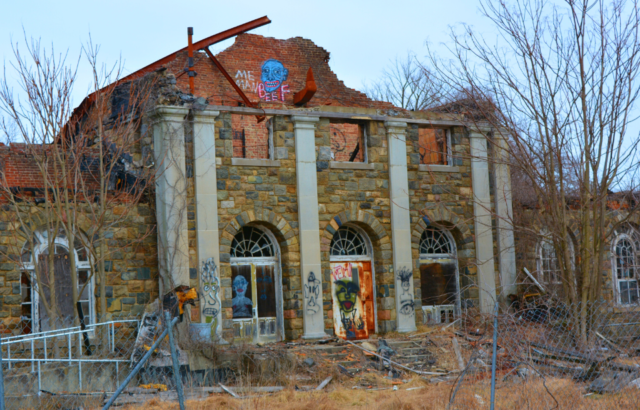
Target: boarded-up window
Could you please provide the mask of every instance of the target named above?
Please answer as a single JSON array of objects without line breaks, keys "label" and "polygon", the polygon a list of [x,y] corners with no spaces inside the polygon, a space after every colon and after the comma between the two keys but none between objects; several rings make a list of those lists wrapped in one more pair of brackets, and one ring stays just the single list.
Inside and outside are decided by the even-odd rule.
[{"label": "boarded-up window", "polygon": [[231,116],[233,147],[233,154],[234,158],[260,159],[269,159],[271,139],[271,120],[269,119],[258,123],[256,116],[233,114]]},{"label": "boarded-up window", "polygon": [[457,291],[456,280],[456,266],[455,262],[447,262],[443,263],[437,262],[420,265],[421,278],[422,306],[448,305],[455,304]]},{"label": "boarded-up window", "polygon": [[330,123],[330,138],[333,161],[354,162],[366,162],[365,139],[364,128],[362,124],[352,123]]},{"label": "boarded-up window", "polygon": [[[63,247],[57,247],[53,262],[54,272],[55,276],[50,277],[49,266],[48,261],[49,255],[45,254],[39,255],[39,267],[40,283],[42,286],[42,292],[48,303],[53,303],[57,318],[57,324],[56,328],[72,326],[75,316],[72,291],[73,287],[70,269],[69,253]],[[52,329],[51,319],[48,314],[43,300],[41,298],[39,302],[40,320],[40,331],[46,331]],[[54,300],[52,300],[51,293],[51,285],[53,285],[55,292]]]},{"label": "boarded-up window", "polygon": [[447,165],[448,150],[447,135],[446,130],[429,128],[420,128],[418,133],[419,135],[419,148],[420,162],[421,164],[442,165]]}]

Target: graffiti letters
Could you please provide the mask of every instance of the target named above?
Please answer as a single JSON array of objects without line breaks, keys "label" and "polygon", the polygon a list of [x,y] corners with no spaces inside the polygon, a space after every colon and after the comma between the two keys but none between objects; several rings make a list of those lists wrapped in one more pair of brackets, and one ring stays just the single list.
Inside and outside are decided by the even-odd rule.
[{"label": "graffiti letters", "polygon": [[235,77],[235,81],[238,86],[244,90],[258,94],[259,98],[267,102],[272,102],[285,101],[286,94],[290,93],[289,85],[283,83],[288,79],[289,71],[281,62],[275,59],[269,59],[264,61],[261,67],[260,79],[257,82],[253,71],[245,70],[237,70]]},{"label": "graffiti letters", "polygon": [[203,262],[201,277],[201,288],[203,295],[203,307],[202,311],[206,323],[211,323],[212,333],[214,332],[218,336],[220,329],[218,315],[220,311],[221,303],[219,295],[220,285],[220,280],[216,273],[217,269],[215,262],[213,258],[210,258]]},{"label": "graffiti letters", "polygon": [[311,271],[307,279],[307,282],[304,286],[304,292],[305,298],[307,302],[306,308],[308,313],[313,314],[318,313],[320,309],[320,305],[318,303],[318,298],[320,295],[321,286],[320,281],[315,276],[314,272]]},{"label": "graffiti letters", "polygon": [[400,287],[401,291],[399,292],[400,308],[400,314],[407,315],[413,315],[415,311],[414,304],[413,296],[411,292],[411,282],[413,275],[412,270],[406,267],[400,268],[396,278],[400,283]]}]

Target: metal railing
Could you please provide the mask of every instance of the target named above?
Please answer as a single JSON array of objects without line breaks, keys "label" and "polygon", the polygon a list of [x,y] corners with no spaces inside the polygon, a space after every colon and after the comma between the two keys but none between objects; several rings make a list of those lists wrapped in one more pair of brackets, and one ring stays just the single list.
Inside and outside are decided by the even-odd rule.
[{"label": "metal railing", "polygon": [[[2,339],[2,346],[6,347],[7,355],[5,359],[4,352],[0,352],[2,355],[2,360],[8,362],[8,369],[11,369],[13,363],[22,362],[31,362],[31,372],[35,372],[35,364],[37,363],[39,372],[40,362],[63,362],[67,363],[76,362],[81,366],[81,362],[101,362],[102,360],[91,359],[82,355],[82,339],[83,333],[94,335],[97,330],[101,327],[106,327],[108,332],[107,343],[108,352],[115,353],[115,334],[116,324],[131,323],[135,323],[136,330],[139,330],[140,324],[140,320],[134,319],[119,320],[87,325],[84,330],[80,326],[7,337]],[[49,358],[48,355],[47,341],[53,339],[66,338],[67,338],[67,347],[68,353],[67,358]],[[11,349],[12,345],[22,345],[28,343],[30,346],[31,358],[11,358]],[[72,356],[72,339],[74,335],[78,335],[78,358],[74,359]],[[43,358],[35,358],[36,350],[35,341],[42,341]],[[114,362],[129,362],[130,358],[121,360],[111,358],[103,361]]]}]

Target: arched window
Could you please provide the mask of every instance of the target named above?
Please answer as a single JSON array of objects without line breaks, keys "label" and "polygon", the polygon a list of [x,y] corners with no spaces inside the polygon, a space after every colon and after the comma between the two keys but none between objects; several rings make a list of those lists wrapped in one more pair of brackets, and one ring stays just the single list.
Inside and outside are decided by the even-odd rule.
[{"label": "arched window", "polygon": [[629,226],[618,232],[614,239],[613,248],[614,281],[616,284],[616,290],[618,303],[625,305],[637,304],[639,299],[638,280],[638,270],[640,266],[638,259],[640,255],[640,236],[636,229]]},{"label": "arched window", "polygon": [[234,237],[231,245],[232,315],[234,332],[236,340],[245,342],[276,341],[284,336],[282,313],[282,293],[279,257],[276,240],[268,229],[261,226],[244,226]]},{"label": "arched window", "polygon": [[[21,258],[22,262],[21,284],[21,316],[23,332],[28,333],[51,330],[52,326],[45,304],[56,303],[54,308],[57,313],[57,328],[73,326],[75,318],[78,314],[77,307],[73,302],[70,257],[75,258],[77,277],[78,296],[85,324],[95,323],[94,300],[94,288],[89,255],[86,248],[81,245],[80,238],[75,239],[75,249],[70,253],[68,239],[63,230],[59,230],[53,241],[49,237],[49,231],[45,229],[36,232],[33,239],[34,249],[30,249],[28,243],[24,246]],[[53,262],[53,278],[49,274],[49,256],[52,248],[54,249]],[[50,287],[52,282],[55,290],[55,298],[52,302]]]},{"label": "arched window", "polygon": [[424,313],[425,322],[445,323],[453,321],[460,307],[457,260],[455,242],[449,231],[432,226],[428,226],[422,233],[419,244],[420,256],[420,271],[422,303],[422,309]]},{"label": "arched window", "polygon": [[453,254],[453,250],[454,248],[453,243],[449,237],[441,230],[433,227],[429,227],[423,231],[420,241],[420,255],[449,255]]},{"label": "arched window", "polygon": [[[538,279],[548,292],[557,296],[561,296],[563,291],[562,287],[563,283],[561,266],[554,245],[548,237],[548,234],[543,233],[543,238],[539,243],[537,247],[537,253],[536,258]],[[569,248],[570,259],[573,266],[574,250],[573,241],[568,237],[565,245]]]},{"label": "arched window", "polygon": [[249,226],[245,226],[237,233],[232,242],[231,249],[231,257],[275,257],[275,253],[273,244],[266,232],[256,227]]},{"label": "arched window", "polygon": [[369,254],[367,246],[363,235],[354,228],[350,226],[343,226],[335,233],[332,239],[330,249],[330,256],[368,256]]}]

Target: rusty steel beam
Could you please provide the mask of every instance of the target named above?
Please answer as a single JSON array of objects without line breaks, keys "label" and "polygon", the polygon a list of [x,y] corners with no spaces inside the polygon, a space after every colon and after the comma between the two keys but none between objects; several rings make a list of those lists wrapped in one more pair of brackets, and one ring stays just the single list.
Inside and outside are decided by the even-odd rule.
[{"label": "rusty steel beam", "polygon": [[311,66],[307,73],[306,83],[304,88],[300,91],[294,94],[294,105],[301,106],[307,103],[313,97],[317,90],[317,86],[313,74]]},{"label": "rusty steel beam", "polygon": [[[246,95],[233,79],[222,65],[215,57],[208,47],[204,48],[204,50],[207,54],[213,63],[223,75],[243,100],[245,104],[251,108],[258,108],[253,102],[252,103]],[[255,115],[259,122],[263,121],[266,117],[263,115]]]},{"label": "rusty steel beam", "polygon": [[193,43],[192,44],[193,31],[193,27],[188,27],[188,68],[187,70],[188,74],[189,86],[191,95],[195,95],[195,84],[194,80],[195,74],[193,66],[194,66]]},{"label": "rusty steel beam", "polygon": [[[251,30],[271,23],[271,20],[266,16],[259,18],[251,21],[203,39],[193,44],[193,50],[199,50]],[[170,62],[175,59],[178,54],[185,51],[188,51],[188,47],[185,47],[131,74],[118,81],[119,83],[131,80],[139,77],[149,72],[154,71],[163,65]]]}]

